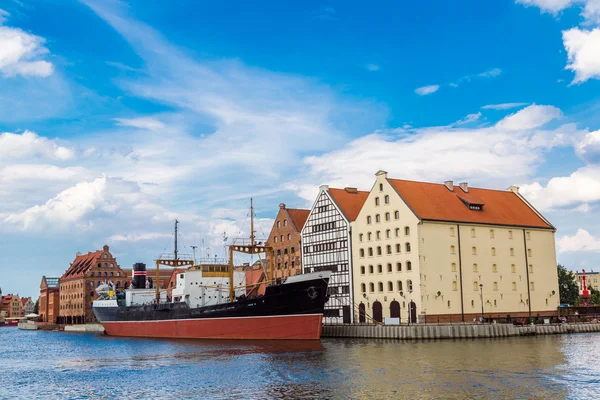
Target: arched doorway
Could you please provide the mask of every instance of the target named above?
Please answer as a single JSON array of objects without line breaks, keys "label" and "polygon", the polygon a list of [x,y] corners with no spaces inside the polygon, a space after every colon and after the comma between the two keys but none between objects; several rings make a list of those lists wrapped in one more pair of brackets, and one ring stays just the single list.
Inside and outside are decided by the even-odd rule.
[{"label": "arched doorway", "polygon": [[393,318],[400,318],[400,303],[394,300],[390,304],[390,317]]},{"label": "arched doorway", "polygon": [[359,323],[365,323],[366,321],[366,311],[365,304],[361,302],[359,305]]},{"label": "arched doorway", "polygon": [[373,320],[380,323],[383,321],[382,312],[382,305],[379,301],[375,301],[373,304]]},{"label": "arched doorway", "polygon": [[412,300],[409,304],[409,308],[410,322],[412,323],[416,323],[417,321],[417,310],[416,305]]}]

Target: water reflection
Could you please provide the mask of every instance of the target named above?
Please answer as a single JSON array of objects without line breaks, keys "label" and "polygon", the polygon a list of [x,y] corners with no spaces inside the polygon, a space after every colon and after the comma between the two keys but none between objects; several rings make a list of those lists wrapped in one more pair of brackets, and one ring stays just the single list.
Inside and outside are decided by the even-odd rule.
[{"label": "water reflection", "polygon": [[15,384],[0,386],[0,398],[22,397],[33,398],[204,398],[227,399],[313,398],[350,399],[447,398],[596,398],[600,382],[597,356],[600,350],[600,334],[452,341],[412,342],[326,339],[320,342],[278,341],[184,341],[117,338],[99,336],[11,330],[11,334],[0,331],[0,353],[7,362],[0,363],[0,381]]}]

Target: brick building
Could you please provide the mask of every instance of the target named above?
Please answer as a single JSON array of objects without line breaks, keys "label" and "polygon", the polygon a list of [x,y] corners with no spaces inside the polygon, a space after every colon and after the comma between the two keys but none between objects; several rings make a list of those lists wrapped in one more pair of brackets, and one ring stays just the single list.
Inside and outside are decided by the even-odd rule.
[{"label": "brick building", "polygon": [[93,300],[97,297],[95,289],[104,282],[112,282],[117,290],[122,289],[130,279],[117,263],[116,258],[109,252],[109,246],[105,245],[103,249],[85,254],[77,253],[75,260],[59,280],[60,299],[59,312],[59,323],[72,324],[91,322],[95,320],[92,309]]},{"label": "brick building", "polygon": [[21,301],[23,309],[24,316],[33,313],[35,308],[35,304],[32,299],[31,297],[23,297],[25,298],[21,298]]},{"label": "brick building", "polygon": [[274,249],[275,260],[272,264],[267,257],[268,265],[271,265],[273,269],[273,279],[282,278],[286,278],[301,273],[301,232],[311,210],[299,209],[290,209],[286,208],[285,204],[280,204],[278,213],[268,239],[266,243]]},{"label": "brick building", "polygon": [[59,278],[52,278],[43,276],[40,286],[40,292],[38,308],[38,313],[42,322],[53,324],[57,322],[59,314],[60,297],[59,288]]},{"label": "brick building", "polygon": [[8,294],[8,295],[1,297],[0,306],[0,311],[4,311],[5,318],[20,318],[24,316],[23,307],[19,295]]}]

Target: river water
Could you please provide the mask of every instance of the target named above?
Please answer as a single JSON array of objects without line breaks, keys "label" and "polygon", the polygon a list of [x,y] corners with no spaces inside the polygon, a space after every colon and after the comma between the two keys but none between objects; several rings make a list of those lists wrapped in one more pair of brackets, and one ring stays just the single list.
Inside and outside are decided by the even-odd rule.
[{"label": "river water", "polygon": [[99,335],[33,331],[21,331],[15,328],[0,328],[0,399],[68,398],[87,399],[133,398],[138,399],[180,398],[185,399],[269,399],[273,398],[378,399],[430,398],[445,399],[486,398],[592,399],[600,397],[600,334],[587,334],[474,340],[413,342],[329,339],[314,343],[283,342],[181,341],[116,338]]}]

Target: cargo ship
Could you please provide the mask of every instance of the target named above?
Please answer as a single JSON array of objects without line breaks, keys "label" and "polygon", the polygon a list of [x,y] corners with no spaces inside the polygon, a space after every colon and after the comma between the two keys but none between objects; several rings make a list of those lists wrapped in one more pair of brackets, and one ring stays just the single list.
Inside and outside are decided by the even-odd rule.
[{"label": "cargo ship", "polygon": [[[254,240],[253,209],[251,204],[251,233],[249,243],[235,243],[229,246],[229,264],[196,265],[193,259],[179,258],[177,247],[177,220],[175,224],[174,258],[156,259],[156,276],[154,282],[147,276],[145,263],[134,264],[133,271],[132,287],[117,294],[109,281],[95,289],[99,296],[93,303],[93,310],[96,317],[103,326],[107,335],[133,337],[197,339],[289,339],[318,340],[321,334],[324,305],[328,299],[327,290],[331,272],[325,271],[293,276],[283,282],[272,280],[270,268],[264,265],[265,280],[258,284],[265,285],[264,295],[246,296],[248,285],[244,285],[245,273],[234,269],[234,253],[257,255],[265,254],[273,261],[274,255],[272,248]],[[177,274],[175,287],[168,297],[168,290],[159,288],[158,272],[160,267],[186,268]]]}]

